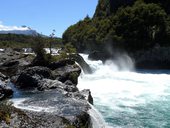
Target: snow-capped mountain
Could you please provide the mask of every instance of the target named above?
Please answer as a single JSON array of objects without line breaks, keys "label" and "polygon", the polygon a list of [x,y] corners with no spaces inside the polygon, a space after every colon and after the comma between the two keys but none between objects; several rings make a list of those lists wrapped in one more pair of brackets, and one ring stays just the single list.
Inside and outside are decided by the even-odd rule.
[{"label": "snow-capped mountain", "polygon": [[14,26],[5,26],[1,24],[0,27],[0,34],[10,34],[8,33],[13,34],[20,34],[27,35],[31,35],[35,36],[39,34],[40,33],[38,33],[34,30],[29,27],[25,26],[20,27]]}]

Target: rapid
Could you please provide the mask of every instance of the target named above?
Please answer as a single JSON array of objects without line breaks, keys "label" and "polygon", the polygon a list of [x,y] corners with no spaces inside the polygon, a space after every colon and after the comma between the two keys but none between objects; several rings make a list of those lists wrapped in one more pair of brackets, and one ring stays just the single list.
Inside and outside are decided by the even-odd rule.
[{"label": "rapid", "polygon": [[93,70],[93,74],[84,74],[83,72],[79,78],[79,82],[78,87],[80,90],[85,89],[90,89],[94,100],[94,106],[101,114],[106,123],[106,126],[101,125],[101,128],[105,127],[117,128],[170,128],[170,111],[169,113],[170,107],[170,71],[160,71],[152,70],[154,71],[145,70],[135,71],[132,60],[127,56],[123,56],[116,60],[106,62],[104,65],[101,61],[92,61],[88,60],[88,55],[81,54],[87,63],[91,66]]}]

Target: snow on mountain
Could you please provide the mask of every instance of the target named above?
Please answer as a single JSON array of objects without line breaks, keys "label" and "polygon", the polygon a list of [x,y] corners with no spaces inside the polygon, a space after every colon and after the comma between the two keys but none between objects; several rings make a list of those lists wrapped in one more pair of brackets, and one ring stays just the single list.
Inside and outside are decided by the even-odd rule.
[{"label": "snow on mountain", "polygon": [[13,34],[17,34],[30,35],[34,35],[34,36],[39,34],[34,30],[29,27],[25,26],[20,27],[14,26],[7,26],[0,24],[0,34],[10,34],[8,33]]}]

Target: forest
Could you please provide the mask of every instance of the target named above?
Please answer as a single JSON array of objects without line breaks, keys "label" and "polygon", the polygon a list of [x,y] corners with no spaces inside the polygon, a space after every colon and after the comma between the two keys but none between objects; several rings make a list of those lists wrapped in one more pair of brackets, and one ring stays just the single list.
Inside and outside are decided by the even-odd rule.
[{"label": "forest", "polygon": [[109,48],[114,49],[122,49],[128,52],[137,52],[135,51],[150,49],[156,47],[170,47],[170,11],[169,4],[170,6],[170,1],[166,0],[162,1],[163,0],[113,0],[115,1],[107,0],[99,0],[94,16],[91,18],[87,15],[84,19],[75,24],[71,26],[64,32],[63,37],[63,43],[66,44],[68,43],[73,45],[80,52],[90,52],[96,50],[101,51],[105,51]]}]

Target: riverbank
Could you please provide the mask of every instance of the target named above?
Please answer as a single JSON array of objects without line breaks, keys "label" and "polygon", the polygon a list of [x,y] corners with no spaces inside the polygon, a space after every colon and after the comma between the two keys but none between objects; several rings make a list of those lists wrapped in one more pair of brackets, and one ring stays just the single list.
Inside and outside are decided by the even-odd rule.
[{"label": "riverbank", "polygon": [[[74,60],[67,58],[61,58],[60,60],[47,64],[49,65],[43,66],[33,65],[34,55],[24,54],[23,53],[11,50],[12,51],[2,51],[0,59],[0,71],[2,75],[1,79],[0,90],[1,102],[2,104],[7,97],[7,100],[12,97],[13,104],[11,107],[12,111],[8,113],[8,120],[1,119],[0,126],[5,127],[9,127],[13,126],[22,127],[51,127],[76,128],[80,127],[87,128],[92,127],[90,116],[88,112],[91,108],[88,102],[93,103],[93,100],[91,95],[90,90],[86,90],[80,91],[77,87],[78,82],[78,78],[81,72],[81,68],[75,62],[75,57]],[[12,92],[7,95],[5,89],[7,88]],[[3,111],[3,107],[0,111],[4,112]],[[78,60],[80,61],[82,58]]]}]

